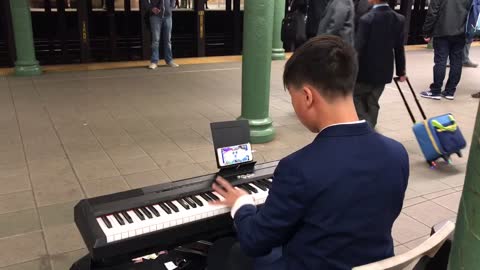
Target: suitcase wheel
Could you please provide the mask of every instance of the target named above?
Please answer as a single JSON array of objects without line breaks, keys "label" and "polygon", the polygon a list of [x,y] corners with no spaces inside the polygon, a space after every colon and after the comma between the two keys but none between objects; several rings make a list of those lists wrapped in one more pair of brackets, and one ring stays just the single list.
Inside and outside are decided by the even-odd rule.
[{"label": "suitcase wheel", "polygon": [[459,158],[462,158],[463,156],[461,152],[460,151],[456,153]]},{"label": "suitcase wheel", "polygon": [[427,162],[431,169],[436,169],[437,165],[438,164],[434,161],[427,161]]}]

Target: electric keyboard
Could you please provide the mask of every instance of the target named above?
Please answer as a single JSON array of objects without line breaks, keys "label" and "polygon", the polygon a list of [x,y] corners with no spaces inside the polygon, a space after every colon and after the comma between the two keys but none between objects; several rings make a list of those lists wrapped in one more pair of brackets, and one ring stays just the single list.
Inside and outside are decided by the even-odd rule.
[{"label": "electric keyboard", "polygon": [[[103,262],[120,258],[133,258],[140,255],[144,255],[151,251],[166,250],[185,244],[201,240],[207,240],[233,234],[234,230],[229,208],[222,206],[215,206],[208,203],[214,200],[223,200],[222,196],[212,190],[211,185],[215,179],[216,173],[184,180],[163,184],[82,200],[75,206],[74,211],[75,222],[89,251],[92,261]],[[277,161],[256,165],[250,173],[226,177],[233,185],[246,191],[253,196],[255,204],[259,206],[264,204],[271,186],[273,173],[278,163]]]}]

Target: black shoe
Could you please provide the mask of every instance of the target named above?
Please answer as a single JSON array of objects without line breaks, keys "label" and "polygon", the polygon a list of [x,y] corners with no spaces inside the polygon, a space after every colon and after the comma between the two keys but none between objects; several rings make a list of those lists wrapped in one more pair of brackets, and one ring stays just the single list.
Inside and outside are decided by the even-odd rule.
[{"label": "black shoe", "polygon": [[472,98],[480,98],[480,92],[476,92],[478,93],[472,94]]},{"label": "black shoe", "polygon": [[479,65],[470,61],[469,61],[465,63],[463,63],[463,67],[472,68],[477,68],[478,66]]}]

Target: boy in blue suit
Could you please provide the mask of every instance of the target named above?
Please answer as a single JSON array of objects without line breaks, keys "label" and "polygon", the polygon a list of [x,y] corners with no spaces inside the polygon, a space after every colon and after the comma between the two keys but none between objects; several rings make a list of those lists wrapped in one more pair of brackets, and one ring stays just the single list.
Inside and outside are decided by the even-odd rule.
[{"label": "boy in blue suit", "polygon": [[[409,175],[409,161],[407,152],[400,143],[374,132],[365,121],[359,121],[353,101],[353,92],[358,66],[354,49],[336,36],[321,36],[312,39],[296,51],[286,64],[283,78],[297,116],[305,127],[318,134],[312,143],[281,160],[274,173],[272,187],[264,206],[259,210],[254,206],[252,198],[245,191],[233,187],[226,180],[218,178],[212,188],[226,199],[215,203],[230,206],[241,251],[245,255],[239,255],[242,270],[250,268],[261,269],[343,270],[394,256],[391,229],[401,210]],[[216,266],[223,270],[240,265],[230,261]],[[226,254],[220,260],[231,256]],[[216,268],[209,265],[209,270]]]}]

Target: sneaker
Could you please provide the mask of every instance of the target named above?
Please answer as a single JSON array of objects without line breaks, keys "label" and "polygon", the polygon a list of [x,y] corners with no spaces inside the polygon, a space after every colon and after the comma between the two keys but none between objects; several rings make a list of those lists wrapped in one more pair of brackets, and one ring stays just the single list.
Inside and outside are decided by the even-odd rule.
[{"label": "sneaker", "polygon": [[472,94],[472,98],[480,98],[480,92],[476,92],[478,93]]},{"label": "sneaker", "polygon": [[477,68],[478,66],[479,65],[470,61],[469,61],[465,63],[463,63],[463,67],[472,68]]},{"label": "sneaker", "polygon": [[173,61],[166,64],[169,66],[175,68],[179,67],[179,65],[175,63]]},{"label": "sneaker", "polygon": [[421,92],[420,95],[421,97],[426,98],[432,99],[439,100],[441,99],[441,95],[439,94],[434,94],[430,91],[423,91],[425,92]]},{"label": "sneaker", "polygon": [[454,98],[454,95],[450,94],[445,91],[444,90],[441,94],[441,96],[445,98],[446,99],[450,100],[454,100],[455,96]]},{"label": "sneaker", "polygon": [[148,68],[153,70],[157,68],[157,64],[155,63],[151,63],[148,67]]}]

